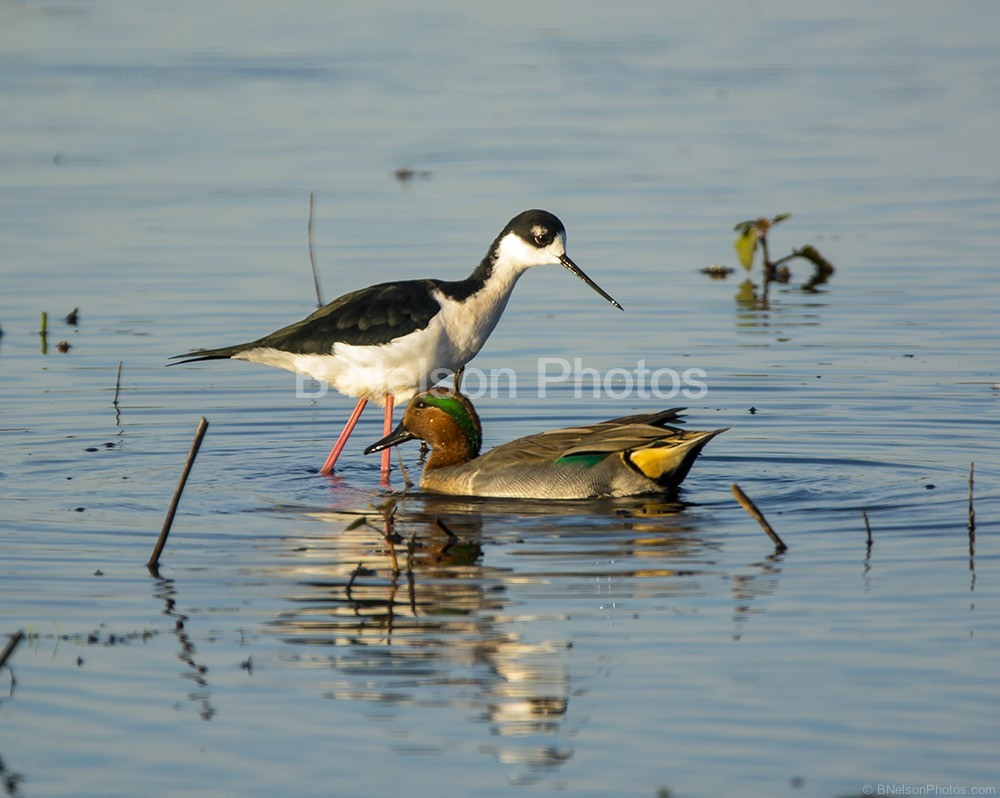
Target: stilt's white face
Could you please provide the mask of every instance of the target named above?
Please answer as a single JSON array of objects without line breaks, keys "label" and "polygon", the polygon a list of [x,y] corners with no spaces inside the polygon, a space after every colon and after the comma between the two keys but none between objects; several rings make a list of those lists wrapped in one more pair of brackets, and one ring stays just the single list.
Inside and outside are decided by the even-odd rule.
[{"label": "stilt's white face", "polygon": [[541,265],[560,264],[566,253],[566,244],[564,235],[560,233],[554,235],[545,228],[536,226],[531,229],[533,240],[526,240],[512,231],[502,238],[497,249],[497,264],[504,263],[521,270]]},{"label": "stilt's white face", "polygon": [[617,308],[622,309],[621,305],[588,277],[566,254],[566,246],[565,232],[561,230],[557,232],[543,225],[533,225],[528,232],[529,240],[514,232],[509,232],[501,239],[496,249],[497,254],[493,273],[511,275],[515,278],[529,268],[550,264],[562,265]]}]

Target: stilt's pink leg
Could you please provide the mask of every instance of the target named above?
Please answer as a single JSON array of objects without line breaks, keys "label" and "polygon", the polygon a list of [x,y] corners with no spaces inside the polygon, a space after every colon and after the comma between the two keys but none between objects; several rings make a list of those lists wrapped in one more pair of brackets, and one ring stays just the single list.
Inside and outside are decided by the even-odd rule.
[{"label": "stilt's pink leg", "polygon": [[[385,437],[393,431],[393,419],[394,397],[392,394],[386,394],[385,401],[385,409],[383,433]],[[383,479],[387,479],[390,472],[391,462],[391,447],[383,450],[381,464],[381,472]]]},{"label": "stilt's pink leg", "polygon": [[325,475],[329,475],[333,473],[335,464],[340,454],[358,421],[367,403],[367,399],[361,397],[342,431],[319,473]]}]

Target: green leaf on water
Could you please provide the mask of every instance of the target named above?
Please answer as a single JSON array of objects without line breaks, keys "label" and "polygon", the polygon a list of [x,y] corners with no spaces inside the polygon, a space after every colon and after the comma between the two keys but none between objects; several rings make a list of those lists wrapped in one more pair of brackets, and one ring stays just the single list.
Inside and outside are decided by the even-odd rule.
[{"label": "green leaf on water", "polygon": [[747,227],[737,239],[734,243],[734,247],[738,255],[739,260],[746,271],[751,269],[753,262],[753,257],[759,235],[757,227]]}]

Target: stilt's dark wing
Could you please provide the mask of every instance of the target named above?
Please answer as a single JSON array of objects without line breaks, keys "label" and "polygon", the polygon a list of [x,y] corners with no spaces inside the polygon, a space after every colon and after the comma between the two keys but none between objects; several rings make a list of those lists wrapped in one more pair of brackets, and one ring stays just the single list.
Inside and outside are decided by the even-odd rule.
[{"label": "stilt's dark wing", "polygon": [[297,354],[329,354],[334,344],[339,342],[360,346],[381,344],[424,328],[440,310],[440,304],[431,292],[439,283],[434,280],[413,280],[395,283],[383,283],[347,294],[322,307],[306,318],[249,343],[173,356],[181,363],[232,357],[241,352],[258,348],[273,348]]},{"label": "stilt's dark wing", "polygon": [[328,354],[334,342],[361,346],[382,344],[424,328],[442,308],[431,292],[436,286],[435,280],[414,280],[396,283],[379,284],[347,294],[321,308],[302,321],[281,329],[254,343],[255,346],[267,346],[299,354]]}]

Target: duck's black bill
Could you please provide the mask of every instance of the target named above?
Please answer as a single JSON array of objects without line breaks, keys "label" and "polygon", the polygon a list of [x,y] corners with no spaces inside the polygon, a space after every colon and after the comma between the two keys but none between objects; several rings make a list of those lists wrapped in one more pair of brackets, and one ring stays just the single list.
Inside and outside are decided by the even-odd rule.
[{"label": "duck's black bill", "polygon": [[402,421],[391,433],[365,449],[364,454],[370,454],[397,445],[415,438],[416,437],[404,427]]},{"label": "duck's black bill", "polygon": [[592,288],[596,292],[620,310],[624,310],[621,304],[599,286],[579,267],[567,256],[563,255],[560,259],[560,263],[572,273]]}]

